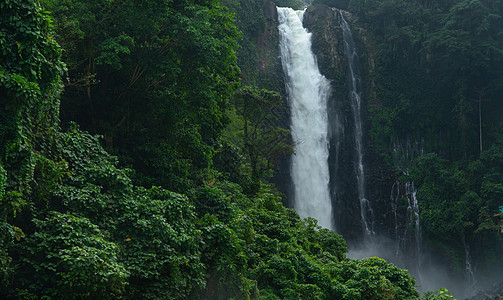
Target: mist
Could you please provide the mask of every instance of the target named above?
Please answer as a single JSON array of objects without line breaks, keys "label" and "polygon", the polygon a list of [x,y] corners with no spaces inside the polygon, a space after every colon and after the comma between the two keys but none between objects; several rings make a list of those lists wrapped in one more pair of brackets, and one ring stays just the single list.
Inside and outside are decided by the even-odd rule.
[{"label": "mist", "polygon": [[502,280],[502,276],[496,270],[490,274],[477,274],[476,269],[473,265],[472,275],[466,269],[463,275],[454,276],[453,273],[441,258],[430,251],[424,250],[419,253],[416,250],[411,253],[406,253],[397,247],[396,241],[382,236],[372,236],[367,238],[364,242],[358,245],[350,245],[347,257],[353,259],[360,259],[370,257],[378,257],[384,259],[400,268],[407,269],[411,275],[415,278],[417,289],[422,293],[443,288],[447,288],[452,295],[458,299],[466,299],[472,297]]}]

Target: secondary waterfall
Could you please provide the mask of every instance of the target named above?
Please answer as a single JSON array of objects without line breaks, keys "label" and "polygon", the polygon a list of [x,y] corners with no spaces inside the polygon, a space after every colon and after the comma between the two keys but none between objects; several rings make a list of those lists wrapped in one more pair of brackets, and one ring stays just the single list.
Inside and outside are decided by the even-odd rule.
[{"label": "secondary waterfall", "polygon": [[332,208],[329,191],[328,146],[328,130],[327,99],[331,91],[329,81],[320,74],[315,58],[311,50],[311,34],[302,26],[303,11],[295,11],[290,8],[278,8],[279,30],[282,65],[286,78],[286,87],[289,99],[291,114],[291,132],[295,145],[295,154],[292,158],[291,167],[291,173],[294,191],[294,207],[301,217],[314,217],[322,227],[333,229]]},{"label": "secondary waterfall", "polygon": [[472,265],[472,260],[470,252],[470,247],[465,243],[464,242],[465,254],[465,271],[469,287],[468,287],[471,292],[472,296],[473,295],[477,292],[479,292],[479,288],[478,283],[475,276],[475,270],[473,264]]},{"label": "secondary waterfall", "polygon": [[359,59],[351,31],[341,12],[339,13],[340,19],[340,24],[343,31],[344,50],[348,60],[349,74],[349,85],[351,106],[353,113],[355,130],[354,134],[356,158],[356,165],[355,163],[358,190],[358,194],[360,202],[360,206],[362,225],[365,236],[369,236],[374,234],[374,225],[373,227],[374,213],[372,207],[366,197],[365,184],[365,176],[363,160],[363,134],[361,113],[362,97],[361,78],[359,68]]},{"label": "secondary waterfall", "polygon": [[416,246],[417,255],[418,259],[418,268],[420,268],[421,264],[422,242],[420,224],[419,204],[416,196],[417,190],[413,182],[407,182],[405,186],[406,188],[406,194],[409,200],[408,203],[407,212],[409,216],[409,220],[414,223],[414,234]]}]

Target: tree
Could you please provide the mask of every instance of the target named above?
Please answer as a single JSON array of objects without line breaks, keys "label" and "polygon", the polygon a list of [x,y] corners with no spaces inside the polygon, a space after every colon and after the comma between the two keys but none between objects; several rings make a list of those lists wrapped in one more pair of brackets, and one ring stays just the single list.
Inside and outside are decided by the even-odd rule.
[{"label": "tree", "polygon": [[80,218],[67,214],[52,212],[43,220],[35,220],[38,230],[16,249],[20,257],[17,257],[18,265],[16,276],[18,280],[18,296],[73,298],[118,299],[123,297],[126,280],[128,274],[122,264],[118,261],[119,249],[116,244],[105,240],[103,234],[98,227],[85,218]]},{"label": "tree", "polygon": [[280,126],[278,115],[280,110],[284,109],[281,96],[276,92],[272,92],[264,89],[260,90],[249,87],[244,87],[235,92],[233,99],[233,103],[236,108],[236,112],[242,119],[243,148],[249,159],[252,172],[252,178],[256,180],[263,178],[266,171],[271,170],[282,156],[293,153],[293,148],[288,130]]},{"label": "tree", "polygon": [[350,0],[315,0],[310,4],[314,5],[317,4],[322,4],[338,8],[343,10],[347,10]]},{"label": "tree", "polygon": [[86,130],[103,135],[107,149],[120,156],[124,163],[135,168],[135,182],[146,186],[161,185],[176,191],[187,189],[200,179],[200,170],[210,166],[214,147],[226,123],[225,110],[228,98],[237,86],[239,70],[236,64],[236,51],[239,34],[231,14],[217,1],[146,1],[133,0],[113,2],[101,1],[52,0],[44,1],[48,9],[53,10],[57,33],[63,45],[68,45],[65,57],[71,66],[62,111],[64,121],[75,120]]},{"label": "tree", "polygon": [[[458,101],[457,108],[464,105],[459,103],[475,96],[480,107],[469,109],[471,113],[465,113],[464,117],[460,119],[457,128],[462,127],[461,133],[471,140],[478,136],[479,148],[469,147],[469,154],[480,153],[483,123],[481,116],[481,102],[482,91],[486,91],[484,97],[497,99],[498,92],[501,88],[501,74],[497,71],[503,64],[503,41],[501,37],[501,6],[494,1],[465,0],[455,3],[443,14],[439,17],[441,21],[438,28],[423,42],[426,50],[432,54],[430,62],[432,74],[439,85],[438,89],[443,90],[442,94],[445,101]],[[488,124],[493,122],[494,118],[485,118]],[[493,110],[498,108],[498,103],[492,103]],[[466,125],[461,124],[464,121]]]}]

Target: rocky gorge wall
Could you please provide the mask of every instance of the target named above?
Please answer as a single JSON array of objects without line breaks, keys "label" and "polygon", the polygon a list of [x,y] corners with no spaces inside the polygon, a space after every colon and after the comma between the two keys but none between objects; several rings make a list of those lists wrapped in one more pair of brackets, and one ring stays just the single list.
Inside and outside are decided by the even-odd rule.
[{"label": "rocky gorge wall", "polygon": [[[313,51],[317,57],[320,72],[331,81],[333,92],[328,104],[331,128],[330,150],[331,190],[337,232],[343,235],[350,245],[362,243],[363,235],[360,207],[357,190],[356,173],[355,140],[354,135],[355,121],[352,115],[348,86],[349,74],[348,61],[344,52],[343,36],[339,18],[341,13],[352,23],[352,17],[347,12],[323,5],[315,5],[307,8],[304,19],[304,25],[312,34]],[[396,225],[390,201],[392,188],[396,180],[395,170],[375,151],[367,133],[369,128],[368,116],[369,112],[366,95],[372,93],[365,78],[369,73],[369,60],[370,56],[360,44],[359,54],[361,63],[363,67],[362,80],[367,88],[363,93],[362,119],[363,135],[363,160],[366,183],[366,195],[373,211],[371,222],[375,235],[393,238]]]}]

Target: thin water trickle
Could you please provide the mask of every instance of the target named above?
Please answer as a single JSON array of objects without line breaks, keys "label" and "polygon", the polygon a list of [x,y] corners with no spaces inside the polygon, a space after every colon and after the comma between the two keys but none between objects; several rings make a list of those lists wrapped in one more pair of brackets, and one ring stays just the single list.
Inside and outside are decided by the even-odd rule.
[{"label": "thin water trickle", "polygon": [[359,68],[359,59],[351,31],[348,24],[341,13],[339,13],[341,27],[343,31],[344,50],[348,61],[350,100],[353,113],[355,128],[354,133],[356,161],[356,175],[358,190],[358,195],[360,202],[360,207],[363,231],[365,237],[375,234],[374,227],[374,212],[371,204],[366,195],[365,173],[363,159],[363,143],[362,109],[362,97],[361,80]]}]

